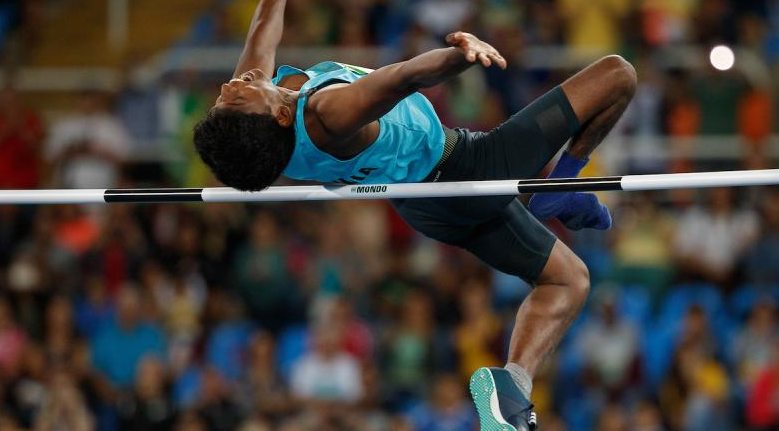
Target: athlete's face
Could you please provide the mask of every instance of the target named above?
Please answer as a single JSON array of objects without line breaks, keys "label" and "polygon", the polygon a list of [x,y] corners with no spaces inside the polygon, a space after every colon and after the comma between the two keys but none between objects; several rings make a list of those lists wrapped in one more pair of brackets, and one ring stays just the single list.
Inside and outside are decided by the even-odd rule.
[{"label": "athlete's face", "polygon": [[220,95],[216,101],[215,108],[230,109],[248,113],[266,114],[276,116],[276,112],[282,104],[282,97],[279,90],[260,69],[252,69],[222,85]]}]

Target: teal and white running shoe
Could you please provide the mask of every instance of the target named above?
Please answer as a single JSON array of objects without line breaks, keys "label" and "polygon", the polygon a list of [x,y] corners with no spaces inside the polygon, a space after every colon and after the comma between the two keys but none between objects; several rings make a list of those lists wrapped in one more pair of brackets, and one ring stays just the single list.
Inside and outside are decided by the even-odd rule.
[{"label": "teal and white running shoe", "polygon": [[533,410],[533,405],[521,392],[513,380],[509,372],[502,368],[487,368],[483,367],[474,372],[470,380],[470,391],[478,413],[481,427],[481,431],[533,431],[537,429],[537,419]]}]

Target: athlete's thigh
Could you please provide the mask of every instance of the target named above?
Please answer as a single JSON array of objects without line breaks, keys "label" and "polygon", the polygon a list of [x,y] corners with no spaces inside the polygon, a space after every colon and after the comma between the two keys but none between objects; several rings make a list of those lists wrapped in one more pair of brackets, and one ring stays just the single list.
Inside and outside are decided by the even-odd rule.
[{"label": "athlete's thigh", "polygon": [[474,166],[472,179],[485,180],[533,178],[537,176],[563,146],[579,129],[579,123],[568,99],[560,87],[555,87],[488,133],[473,134],[472,153]]},{"label": "athlete's thigh", "polygon": [[537,281],[548,261],[557,238],[526,209],[522,203],[515,199],[505,208],[501,217],[485,224],[474,230],[471,236],[462,246],[492,267],[505,273],[517,276],[532,284]]},{"label": "athlete's thigh", "polygon": [[418,231],[431,238],[453,245],[462,245],[472,234],[471,232],[484,223],[493,220],[500,219],[503,211],[512,200],[516,200],[516,196],[489,196],[487,197],[461,197],[439,198],[403,199],[392,199],[391,201],[396,210],[409,225]]}]

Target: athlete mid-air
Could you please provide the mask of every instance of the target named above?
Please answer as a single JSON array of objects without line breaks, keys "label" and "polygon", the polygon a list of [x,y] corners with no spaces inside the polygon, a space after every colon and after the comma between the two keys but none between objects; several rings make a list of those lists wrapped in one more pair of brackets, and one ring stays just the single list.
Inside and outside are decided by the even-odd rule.
[{"label": "athlete mid-air", "polygon": [[[506,68],[506,61],[492,46],[465,32],[454,32],[445,39],[450,48],[438,49],[374,71],[328,61],[304,70],[282,65],[274,75],[276,50],[282,36],[285,0],[260,0],[233,79],[223,85],[215,105],[195,129],[194,140],[198,153],[222,183],[243,190],[263,190],[281,176],[324,182],[375,184],[380,183],[519,179],[536,177],[570,139],[550,177],[577,177],[592,153],[623,113],[635,92],[636,76],[633,67],[619,56],[604,57],[565,81],[488,133],[443,127],[429,101],[416,91],[439,84],[475,65]],[[464,248],[498,270],[521,277],[535,286],[518,310],[505,367],[476,369],[471,379],[471,390],[483,431],[509,431],[535,428],[530,399],[532,380],[544,358],[555,348],[585,302],[589,289],[589,274],[581,260],[538,221],[557,218],[571,229],[607,229],[612,222],[608,211],[592,193],[558,193],[533,196],[527,206],[514,197],[451,198],[392,200],[397,211],[416,230],[434,239]]]}]

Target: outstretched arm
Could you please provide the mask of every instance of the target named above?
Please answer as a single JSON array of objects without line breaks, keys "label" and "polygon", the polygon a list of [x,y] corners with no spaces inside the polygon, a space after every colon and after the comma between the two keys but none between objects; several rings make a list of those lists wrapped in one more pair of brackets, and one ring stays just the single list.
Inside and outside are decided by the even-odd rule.
[{"label": "outstretched arm", "polygon": [[233,77],[236,78],[248,70],[258,68],[270,77],[274,74],[276,50],[281,40],[283,31],[286,0],[260,0],[253,17],[242,54],[239,60]]},{"label": "outstretched arm", "polygon": [[478,61],[485,67],[495,64],[502,68],[506,68],[506,60],[491,46],[468,33],[459,32],[448,35],[446,39],[451,48],[433,50],[408,60],[381,68],[347,86],[335,87],[327,91],[320,91],[310,98],[309,106],[316,113],[325,129],[335,138],[345,138],[353,135],[391,110],[398,102],[419,90],[437,85],[464,71]]}]

